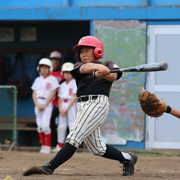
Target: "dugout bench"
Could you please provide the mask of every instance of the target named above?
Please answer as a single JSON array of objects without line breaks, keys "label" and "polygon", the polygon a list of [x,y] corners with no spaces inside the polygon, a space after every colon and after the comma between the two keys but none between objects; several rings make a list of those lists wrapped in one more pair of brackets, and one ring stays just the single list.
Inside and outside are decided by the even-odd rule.
[{"label": "dugout bench", "polygon": [[[16,127],[17,135],[17,139],[19,146],[20,146],[25,150],[29,149],[27,150],[35,151],[39,150],[40,143],[39,142],[39,138],[37,130],[36,119],[35,117],[17,117],[17,123]],[[0,141],[1,145],[0,147],[2,147],[7,149],[8,148],[12,145],[13,139],[13,134],[12,134],[14,126],[13,121],[13,117],[4,117],[0,116]],[[83,142],[79,147],[78,152],[88,151],[86,146]],[[32,142],[34,142],[33,146],[32,143]]]},{"label": "dugout bench", "polygon": [[[16,129],[19,131],[35,131],[37,130],[35,117],[17,117],[17,122]],[[13,122],[13,118],[11,117],[0,117],[0,130],[13,130],[14,127]]]},{"label": "dugout bench", "polygon": [[[32,142],[30,142],[28,145],[28,141],[35,141],[35,145],[39,145],[39,141],[38,137],[37,128],[35,117],[17,117],[16,131],[17,135],[17,140],[19,145],[25,146],[29,146],[29,144],[31,143],[30,147],[32,144]],[[2,147],[9,147],[13,141],[13,134],[14,126],[13,117],[6,117],[0,116],[0,142],[2,145]]]}]

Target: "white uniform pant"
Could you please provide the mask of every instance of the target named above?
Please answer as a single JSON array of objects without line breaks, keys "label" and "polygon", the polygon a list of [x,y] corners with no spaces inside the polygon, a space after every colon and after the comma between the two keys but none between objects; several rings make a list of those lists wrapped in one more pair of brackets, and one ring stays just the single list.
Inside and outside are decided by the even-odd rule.
[{"label": "white uniform pant", "polygon": [[88,148],[93,154],[103,156],[106,151],[106,144],[102,141],[100,129],[101,124],[105,121],[108,114],[109,108],[109,104],[108,97],[103,95],[98,95],[98,97],[96,100],[92,100],[90,94],[89,96],[89,100],[84,102],[79,102],[77,105],[77,117],[74,125],[73,128],[69,134],[66,139],[66,142],[78,148],[80,144],[84,141]]},{"label": "white uniform pant", "polygon": [[[49,134],[51,133],[50,124],[50,123],[52,112],[53,107],[52,104],[49,104],[44,110],[40,111],[38,109],[35,105],[35,109],[36,121],[37,126],[37,130],[40,134],[40,132],[44,132],[45,134]],[[45,99],[41,99],[37,98],[38,103],[39,105],[43,105],[47,102],[46,101]]]},{"label": "white uniform pant", "polygon": [[[63,144],[65,140],[66,136],[66,131],[68,126],[70,132],[70,130],[71,130],[73,126],[76,119],[77,112],[76,103],[74,103],[70,108],[66,114],[67,115],[63,116],[59,115],[59,119],[58,132],[58,143],[62,143]],[[69,105],[69,104],[71,100],[69,100],[66,102],[65,102],[62,100],[61,106],[62,110],[66,110]]]}]

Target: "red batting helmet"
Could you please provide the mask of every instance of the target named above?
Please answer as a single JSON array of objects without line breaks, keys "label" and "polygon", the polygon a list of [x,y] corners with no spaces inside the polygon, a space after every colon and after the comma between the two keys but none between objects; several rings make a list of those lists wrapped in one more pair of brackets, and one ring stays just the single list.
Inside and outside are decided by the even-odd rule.
[{"label": "red batting helmet", "polygon": [[83,37],[79,40],[78,45],[74,46],[73,49],[76,53],[76,56],[79,61],[81,61],[80,57],[79,56],[80,52],[80,48],[84,46],[94,47],[95,48],[94,50],[94,54],[97,59],[99,59],[103,58],[103,45],[101,41],[97,38],[92,36],[87,36]]}]

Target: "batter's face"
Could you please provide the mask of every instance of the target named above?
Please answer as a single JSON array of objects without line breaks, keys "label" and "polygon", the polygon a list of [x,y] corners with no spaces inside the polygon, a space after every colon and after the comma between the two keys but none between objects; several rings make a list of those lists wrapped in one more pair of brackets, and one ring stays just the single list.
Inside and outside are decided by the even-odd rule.
[{"label": "batter's face", "polygon": [[73,78],[70,72],[69,71],[65,71],[64,70],[63,75],[67,82],[68,82]]},{"label": "batter's face", "polygon": [[44,77],[45,77],[49,76],[50,70],[49,71],[49,66],[43,65],[40,66],[40,71],[43,76]]},{"label": "batter's face", "polygon": [[86,63],[90,63],[99,61],[99,60],[95,58],[94,53],[94,48],[90,47],[82,47],[80,50],[80,58],[82,62]]},{"label": "batter's face", "polygon": [[53,70],[58,70],[60,68],[61,60],[57,59],[51,59],[53,68]]}]

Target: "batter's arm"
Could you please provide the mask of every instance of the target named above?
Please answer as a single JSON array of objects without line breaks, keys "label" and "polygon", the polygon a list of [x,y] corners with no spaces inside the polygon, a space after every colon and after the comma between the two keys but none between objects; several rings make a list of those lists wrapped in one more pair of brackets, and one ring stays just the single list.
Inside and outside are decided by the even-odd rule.
[{"label": "batter's arm", "polygon": [[108,81],[112,82],[116,80],[117,80],[117,73],[112,73],[109,75],[105,75],[102,77],[99,73],[99,71],[96,71],[95,74],[96,77],[99,78],[103,78],[107,80]]},{"label": "batter's arm", "polygon": [[93,72],[94,71],[99,71],[101,75],[108,75],[110,74],[110,70],[105,66],[100,64],[91,63],[88,63],[84,64],[80,67],[79,72],[81,74],[89,74]]}]

